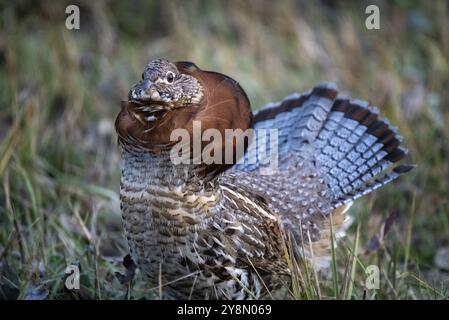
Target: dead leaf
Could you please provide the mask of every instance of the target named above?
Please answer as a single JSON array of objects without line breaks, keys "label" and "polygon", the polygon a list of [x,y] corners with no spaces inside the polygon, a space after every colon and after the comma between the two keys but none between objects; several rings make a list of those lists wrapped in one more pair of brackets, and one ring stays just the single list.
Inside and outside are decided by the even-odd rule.
[{"label": "dead leaf", "polygon": [[398,212],[395,211],[390,214],[382,225],[379,232],[371,238],[367,250],[368,253],[371,252],[378,250],[381,246],[386,235],[390,230],[392,226],[397,219],[399,215]]},{"label": "dead leaf", "polygon": [[137,267],[135,263],[129,254],[124,257],[123,261],[123,265],[125,268],[125,274],[124,274],[117,272],[115,274],[117,278],[121,284],[126,284],[132,281],[135,275],[135,271]]}]

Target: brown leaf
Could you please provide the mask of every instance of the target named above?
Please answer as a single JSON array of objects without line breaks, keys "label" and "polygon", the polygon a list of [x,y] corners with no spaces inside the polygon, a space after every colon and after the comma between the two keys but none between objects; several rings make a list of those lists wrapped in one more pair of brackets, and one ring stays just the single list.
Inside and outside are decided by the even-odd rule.
[{"label": "brown leaf", "polygon": [[388,233],[392,226],[399,216],[398,212],[396,211],[394,211],[388,216],[384,224],[383,231],[383,236],[384,236]]},{"label": "brown leaf", "polygon": [[395,211],[390,214],[382,225],[379,232],[371,238],[367,250],[368,253],[371,252],[378,250],[380,248],[384,238],[386,235],[390,230],[392,226],[397,219],[399,215],[397,211]]},{"label": "brown leaf", "polygon": [[126,284],[132,281],[135,275],[135,271],[137,267],[135,263],[129,254],[124,257],[123,261],[123,265],[125,268],[125,274],[124,274],[117,272],[115,274],[117,278],[121,284]]}]

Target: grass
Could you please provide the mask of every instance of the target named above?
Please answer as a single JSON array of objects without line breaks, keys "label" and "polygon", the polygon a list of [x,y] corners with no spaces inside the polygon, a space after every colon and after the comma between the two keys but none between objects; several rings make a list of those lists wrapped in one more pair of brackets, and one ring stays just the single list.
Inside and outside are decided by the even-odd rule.
[{"label": "grass", "polygon": [[[138,79],[146,62],[155,57],[194,61],[203,68],[223,72],[238,80],[249,95],[254,109],[270,101],[278,100],[291,92],[307,90],[317,82],[324,80],[336,82],[343,91],[355,97],[368,99],[399,128],[410,151],[409,162],[419,164],[416,169],[399,180],[356,202],[350,212],[356,219],[346,237],[332,253],[334,277],[328,280],[309,267],[293,265],[295,283],[292,296],[299,299],[448,299],[449,274],[435,266],[434,257],[438,250],[449,245],[449,90],[449,7],[446,1],[377,1],[381,12],[381,30],[366,30],[364,9],[369,3],[350,4],[333,1],[306,3],[258,1],[238,2],[201,1],[185,2],[137,2],[129,7],[118,1],[79,1],[81,12],[81,29],[76,31],[65,30],[65,3],[19,1],[14,4],[0,5],[0,298],[99,299],[158,298],[159,288],[150,288],[138,275],[132,283],[121,285],[114,272],[125,272],[121,262],[128,249],[122,231],[118,199],[119,177],[119,156],[113,124],[120,100],[125,98],[129,87]],[[80,265],[82,290],[75,293],[64,289],[64,271],[69,264]],[[380,290],[369,290],[365,288],[366,268],[376,264],[380,269]],[[386,218],[397,212],[397,218],[388,233],[380,237],[376,249],[367,252],[371,239],[381,231]]]}]

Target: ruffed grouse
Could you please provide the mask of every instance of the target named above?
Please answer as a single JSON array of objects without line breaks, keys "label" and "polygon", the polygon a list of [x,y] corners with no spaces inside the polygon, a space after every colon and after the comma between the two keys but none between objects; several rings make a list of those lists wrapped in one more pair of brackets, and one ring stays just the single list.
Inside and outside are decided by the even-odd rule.
[{"label": "ruffed grouse", "polygon": [[[190,62],[171,62],[158,58],[146,66],[141,81],[130,90],[128,101],[122,103],[122,109],[115,122],[122,151],[121,205],[125,230],[133,259],[155,287],[161,286],[166,298],[221,299],[263,298],[288,284],[291,278],[285,247],[293,243],[295,258],[309,260],[319,269],[327,266],[330,258],[330,215],[336,235],[344,228],[347,210],[354,200],[391,181],[412,168],[407,165],[393,165],[405,156],[406,150],[400,147],[401,139],[388,122],[379,119],[377,111],[366,102],[337,96],[335,84],[320,84],[307,93],[290,95],[280,102],[267,105],[253,115],[248,98],[238,83],[226,75],[202,70]],[[171,152],[180,140],[172,135],[175,129],[183,129],[192,136],[188,146],[195,147],[194,123],[200,124],[202,135],[209,129],[216,129],[224,137],[199,142],[201,151],[206,151],[208,143],[216,147],[212,154],[224,160],[225,145],[231,143],[234,153],[230,161],[207,162],[195,158],[191,150],[181,162],[172,161]],[[277,150],[273,150],[272,139],[255,133],[252,139],[225,139],[225,129],[276,129]],[[277,169],[258,159],[251,161],[249,155],[258,153],[262,145],[267,147],[267,153],[277,151]],[[240,160],[236,150],[241,147],[247,151]],[[217,153],[223,149],[222,156]]]}]

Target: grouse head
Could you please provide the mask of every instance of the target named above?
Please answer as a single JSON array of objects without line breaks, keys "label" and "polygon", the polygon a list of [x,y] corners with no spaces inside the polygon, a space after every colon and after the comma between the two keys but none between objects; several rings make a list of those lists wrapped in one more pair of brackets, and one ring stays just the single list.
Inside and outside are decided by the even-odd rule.
[{"label": "grouse head", "polygon": [[[215,144],[224,150],[227,142],[225,130],[230,129],[234,130],[239,129],[244,131],[252,126],[252,113],[247,95],[238,83],[230,77],[220,73],[202,70],[192,62],[170,62],[164,59],[157,59],[150,62],[144,69],[141,80],[129,90],[128,100],[122,102],[122,109],[116,120],[116,127],[121,145],[135,149],[158,153],[165,150],[169,150],[180,141],[179,137],[175,140],[172,134],[176,129],[184,129],[189,134],[191,147],[193,144],[194,135],[193,128],[195,124],[200,126],[201,138],[206,130],[214,129],[221,133],[221,141],[215,141],[217,137],[211,138],[210,136],[200,143],[202,150],[208,145]],[[232,144],[243,143],[233,139]],[[243,149],[249,143],[245,138]],[[238,159],[234,156],[233,163]],[[229,161],[222,162],[229,165]],[[234,150],[238,147],[233,145]]]},{"label": "grouse head", "polygon": [[185,71],[194,71],[194,64],[188,65],[184,63],[178,70],[178,66],[163,59],[157,59],[150,62],[146,67],[142,75],[142,80],[133,87],[129,93],[129,100],[143,107],[142,109],[151,113],[160,110],[170,110],[194,105],[200,103],[204,91],[203,86],[197,78]]}]

